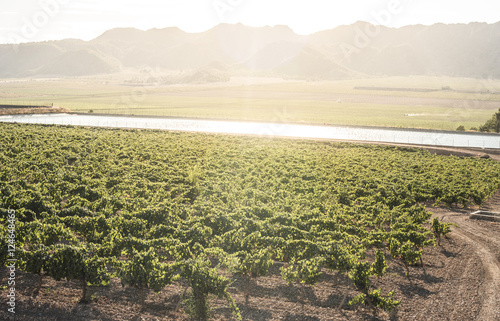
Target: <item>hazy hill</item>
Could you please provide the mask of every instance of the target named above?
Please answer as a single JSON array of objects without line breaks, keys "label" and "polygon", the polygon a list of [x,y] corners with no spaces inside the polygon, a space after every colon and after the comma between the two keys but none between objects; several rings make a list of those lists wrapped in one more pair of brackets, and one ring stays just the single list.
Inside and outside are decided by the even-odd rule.
[{"label": "hazy hill", "polygon": [[134,68],[149,68],[172,71],[201,70],[216,65],[221,67],[225,72],[250,70],[254,73],[261,71],[267,75],[308,79],[336,79],[364,75],[420,75],[425,74],[453,76],[500,78],[500,22],[495,24],[478,23],[449,25],[439,24],[430,26],[416,25],[396,29],[359,22],[349,26],[343,26],[306,36],[297,35],[288,27],[282,26],[254,28],[241,25],[222,24],[202,33],[187,33],[177,28],[155,29],[144,31],[131,28],[109,30],[92,41],[67,40],[15,45],[0,45],[0,77],[57,76],[76,76],[107,73]]}]

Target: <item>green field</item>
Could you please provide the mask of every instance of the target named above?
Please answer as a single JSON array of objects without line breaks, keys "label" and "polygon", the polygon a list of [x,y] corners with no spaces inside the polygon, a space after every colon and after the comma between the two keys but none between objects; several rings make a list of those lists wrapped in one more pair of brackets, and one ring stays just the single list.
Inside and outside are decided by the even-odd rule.
[{"label": "green field", "polygon": [[[55,279],[80,280],[83,287],[107,285],[111,278],[118,278],[123,284],[135,287],[143,300],[148,290],[158,292],[171,283],[185,288],[194,308],[191,313],[206,320],[206,303],[212,294],[226,300],[235,314],[244,302],[234,302],[228,290],[237,275],[248,280],[265,276],[274,265],[285,281],[303,288],[302,301],[326,271],[349,276],[352,282],[347,291],[351,304],[367,304],[373,308],[390,311],[399,304],[402,288],[383,288],[381,292],[372,285],[373,279],[398,277],[414,270],[435,238],[447,233],[448,226],[435,221],[431,227],[425,204],[459,205],[480,204],[500,187],[500,164],[492,160],[432,155],[424,150],[339,143],[141,130],[91,129],[57,126],[2,124],[0,140],[0,226],[3,235],[9,235],[8,228],[15,219],[15,255],[20,269],[40,276],[40,286],[48,276]],[[9,254],[6,238],[1,238],[2,267]],[[340,299],[344,295],[330,278],[322,281],[331,283],[331,291]],[[249,293],[241,283],[231,287],[231,293]],[[397,267],[387,273],[387,264]]]},{"label": "green field", "polygon": [[[81,79],[29,80],[17,82],[2,82],[0,89],[0,104],[34,104],[49,103],[78,112],[84,112],[145,115],[281,122],[350,125],[364,125],[455,130],[461,124],[467,129],[481,126],[500,107],[500,95],[486,92],[500,92],[500,81],[438,77],[399,77],[319,82],[283,81],[265,79],[235,78],[230,83],[179,85],[124,85],[125,75],[115,75]],[[374,87],[435,89],[429,92],[383,90],[358,90],[354,87]],[[441,90],[445,86],[457,91]]]}]

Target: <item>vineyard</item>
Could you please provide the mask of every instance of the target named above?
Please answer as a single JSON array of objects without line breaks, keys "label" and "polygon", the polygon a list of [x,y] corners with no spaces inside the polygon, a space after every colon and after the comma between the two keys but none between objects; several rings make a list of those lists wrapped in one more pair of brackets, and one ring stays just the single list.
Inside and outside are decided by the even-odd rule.
[{"label": "vineyard", "polygon": [[[492,160],[433,155],[425,150],[340,143],[140,130],[98,129],[52,126],[0,124],[0,221],[3,235],[8,235],[10,213],[15,212],[15,253],[18,269],[37,276],[36,297],[46,279],[79,281],[81,285],[80,303],[89,302],[88,287],[104,287],[117,278],[122,285],[137,288],[137,301],[144,303],[146,298],[174,283],[184,290],[177,306],[197,320],[206,320],[213,316],[210,307],[214,297],[225,300],[234,318],[241,319],[240,306],[248,303],[252,295],[249,285],[253,280],[264,277],[273,269],[278,269],[283,280],[298,289],[301,303],[307,302],[310,291],[325,273],[348,278],[356,296],[340,293],[341,304],[330,309],[345,309],[355,306],[365,307],[373,313],[394,311],[401,303],[398,290],[384,291],[374,286],[380,280],[393,277],[387,272],[389,260],[401,266],[408,283],[414,282],[410,267],[425,269],[426,251],[450,232],[450,225],[431,218],[432,214],[425,209],[429,205],[456,206],[479,205],[500,188],[500,165]],[[2,237],[0,264],[7,265],[8,241]],[[244,295],[246,301],[237,303],[232,296],[235,291]],[[339,291],[333,279],[330,291]],[[237,276],[245,281],[233,284]]]}]

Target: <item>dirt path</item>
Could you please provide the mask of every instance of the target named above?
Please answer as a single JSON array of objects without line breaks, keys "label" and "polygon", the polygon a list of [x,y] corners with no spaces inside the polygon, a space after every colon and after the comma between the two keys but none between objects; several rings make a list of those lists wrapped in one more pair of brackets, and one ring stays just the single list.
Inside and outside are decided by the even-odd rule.
[{"label": "dirt path", "polygon": [[[484,294],[484,300],[479,314],[475,320],[500,320],[500,289],[500,224],[492,222],[470,219],[468,215],[471,210],[458,210],[449,211],[443,210],[434,211],[438,217],[442,218],[444,222],[453,222],[459,226],[453,229],[453,234],[459,237],[472,246],[482,263],[485,273],[485,278],[482,285],[481,290]],[[480,209],[500,212],[500,190]]]},{"label": "dirt path", "polygon": [[447,259],[431,260],[425,262],[429,270],[435,270],[437,265],[441,263],[443,267],[442,275],[438,273],[429,278],[428,283],[433,278],[440,281],[436,283],[436,287],[429,287],[429,295],[425,300],[419,301],[415,299],[411,303],[419,304],[418,313],[415,315],[401,315],[400,320],[406,320],[406,316],[413,320],[473,320],[479,312],[486,297],[480,290],[481,286],[478,285],[484,277],[482,269],[482,264],[479,258],[473,254],[474,248],[462,239],[453,235],[452,239],[444,241],[437,249],[442,252]]}]

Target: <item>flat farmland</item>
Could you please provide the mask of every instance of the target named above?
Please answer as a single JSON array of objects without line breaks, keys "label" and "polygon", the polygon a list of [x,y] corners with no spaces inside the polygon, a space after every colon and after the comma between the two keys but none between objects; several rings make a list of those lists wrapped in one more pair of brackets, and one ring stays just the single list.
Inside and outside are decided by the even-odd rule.
[{"label": "flat farmland", "polygon": [[143,84],[140,79],[132,83],[123,75],[89,78],[32,80],[0,82],[0,102],[11,104],[52,104],[77,112],[144,115],[217,119],[267,121],[293,123],[307,123],[345,125],[362,125],[453,130],[462,124],[467,129],[480,126],[500,107],[500,81],[437,77],[398,77],[370,79],[313,82],[260,78],[235,77],[228,83],[169,85],[162,85],[153,83]]}]

